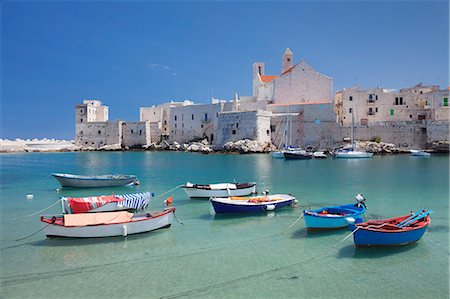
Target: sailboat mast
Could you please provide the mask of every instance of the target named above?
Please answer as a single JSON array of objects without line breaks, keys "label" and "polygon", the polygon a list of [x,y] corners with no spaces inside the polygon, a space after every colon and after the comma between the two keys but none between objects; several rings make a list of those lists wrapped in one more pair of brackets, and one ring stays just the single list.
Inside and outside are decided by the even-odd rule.
[{"label": "sailboat mast", "polygon": [[352,147],[352,151],[354,151],[354,124],[353,109],[352,112],[352,119],[351,134],[351,139]]}]

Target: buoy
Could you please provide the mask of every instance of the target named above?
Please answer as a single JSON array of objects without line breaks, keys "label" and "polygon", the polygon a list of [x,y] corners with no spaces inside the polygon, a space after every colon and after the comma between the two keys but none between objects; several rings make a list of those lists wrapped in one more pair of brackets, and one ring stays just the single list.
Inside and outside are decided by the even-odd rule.
[{"label": "buoy", "polygon": [[275,209],[275,205],[266,205],[266,210],[269,211],[273,211]]},{"label": "buoy", "polygon": [[139,181],[135,181],[135,185],[140,185],[140,182]]},{"label": "buoy", "polygon": [[171,196],[167,198],[164,202],[167,206],[168,205],[172,204],[173,200],[173,196]]},{"label": "buoy", "polygon": [[34,195],[30,194],[28,194],[27,193],[26,198],[30,200],[34,198]]},{"label": "buoy", "polygon": [[58,192],[59,194],[60,190],[59,187],[58,189],[57,187],[56,192]]}]

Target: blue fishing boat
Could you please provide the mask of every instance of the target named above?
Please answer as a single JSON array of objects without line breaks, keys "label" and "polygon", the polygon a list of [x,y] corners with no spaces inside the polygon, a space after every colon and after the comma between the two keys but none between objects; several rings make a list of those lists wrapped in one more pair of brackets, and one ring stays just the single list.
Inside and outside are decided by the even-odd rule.
[{"label": "blue fishing boat", "polygon": [[303,214],[305,219],[306,226],[308,230],[317,230],[338,229],[348,227],[348,222],[347,224],[346,218],[351,217],[362,217],[366,210],[365,199],[362,194],[359,194],[355,197],[358,203],[352,204],[333,206],[328,206],[324,207],[314,210],[304,210]]},{"label": "blue fishing boat", "polygon": [[423,210],[416,213],[409,215],[379,220],[372,220],[361,223],[356,223],[362,220],[352,218],[348,219],[350,224],[349,228],[353,231],[354,242],[356,246],[361,247],[400,246],[416,242],[422,237],[430,223],[430,218],[431,210]]},{"label": "blue fishing boat", "polygon": [[284,194],[273,194],[275,195],[270,195],[250,197],[234,197],[218,198],[212,197],[210,200],[216,213],[218,214],[223,213],[251,213],[271,211],[287,206],[292,205],[295,200],[295,197],[290,195]]}]

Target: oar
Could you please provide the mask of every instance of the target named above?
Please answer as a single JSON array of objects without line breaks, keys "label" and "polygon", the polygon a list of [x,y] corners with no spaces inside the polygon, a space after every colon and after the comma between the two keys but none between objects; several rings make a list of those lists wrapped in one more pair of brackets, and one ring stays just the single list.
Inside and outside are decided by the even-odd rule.
[{"label": "oar", "polygon": [[431,210],[429,211],[426,210],[416,217],[404,223],[399,226],[400,225],[396,225],[400,228],[401,228],[419,220],[426,217],[433,212]]},{"label": "oar", "polygon": [[398,222],[397,227],[401,227],[405,223],[413,219],[418,216],[422,213],[424,212],[422,211],[420,211],[411,215],[410,216],[399,223]]}]

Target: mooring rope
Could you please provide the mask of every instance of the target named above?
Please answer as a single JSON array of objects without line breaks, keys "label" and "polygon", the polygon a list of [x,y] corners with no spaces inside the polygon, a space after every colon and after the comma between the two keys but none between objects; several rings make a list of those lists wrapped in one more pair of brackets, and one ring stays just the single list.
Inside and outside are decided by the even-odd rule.
[{"label": "mooring rope", "polygon": [[57,201],[53,203],[49,206],[43,209],[28,215],[21,216],[9,218],[6,219],[17,219],[21,218],[34,216],[46,210],[47,210],[57,204],[60,203],[60,199],[57,200]]},{"label": "mooring rope", "polygon": [[180,184],[182,185],[179,185],[159,195],[153,197],[153,198],[157,198],[167,194],[174,191],[175,190],[182,187],[183,185],[184,187],[184,184]]},{"label": "mooring rope", "polygon": [[26,239],[35,235],[43,230],[52,223],[49,223],[37,231],[25,237],[19,239],[13,240],[17,242],[18,241],[20,241]]}]

